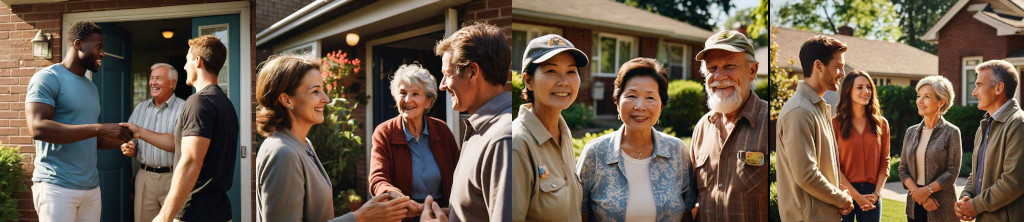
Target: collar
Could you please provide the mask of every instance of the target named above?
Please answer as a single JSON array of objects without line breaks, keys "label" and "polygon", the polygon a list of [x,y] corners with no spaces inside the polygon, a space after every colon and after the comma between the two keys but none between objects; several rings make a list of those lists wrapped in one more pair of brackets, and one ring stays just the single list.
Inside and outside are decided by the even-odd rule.
[{"label": "collar", "polygon": [[176,102],[175,99],[177,97],[172,94],[164,103],[164,104],[162,107],[158,106],[156,106],[155,102],[155,98],[152,98],[152,97],[145,102],[147,102],[149,106],[158,107],[156,108],[162,109],[168,107],[169,107],[175,103]]},{"label": "collar", "polygon": [[1003,105],[991,116],[986,112],[984,116],[986,119],[992,117],[995,121],[1004,122],[1014,113],[1018,110],[1020,110],[1020,108],[1016,100],[1017,99],[1011,99]]},{"label": "collar", "polygon": [[[406,141],[414,141],[414,136],[408,129],[404,121],[405,120],[400,117],[399,117],[402,124],[402,128],[405,135]],[[422,131],[420,141],[424,138],[429,138],[429,131],[427,125],[427,120],[425,116],[424,115],[422,124],[423,129]],[[427,136],[428,137],[423,137],[423,136]]]},{"label": "collar", "polygon": [[472,128],[474,132],[480,131],[483,126],[487,123],[498,117],[501,112],[511,107],[512,105],[512,98],[511,93],[506,91],[493,98],[468,118],[467,123]]},{"label": "collar", "polygon": [[[621,154],[621,148],[622,136],[626,126],[623,124],[620,128],[613,132],[612,131],[611,141],[613,150],[612,150],[606,154],[605,164],[610,165],[619,163],[622,159]],[[662,140],[663,135],[652,127],[651,129],[652,133],[653,150],[652,154],[656,157],[666,158],[671,159],[672,157],[671,153],[666,149],[668,148],[661,146],[658,142]]]},{"label": "collar", "polygon": [[799,81],[801,82],[797,85],[797,92],[804,94],[807,99],[808,100],[813,104],[818,104],[816,103],[824,102],[823,98],[816,93],[816,91],[803,81]]},{"label": "collar", "polygon": [[293,143],[296,144],[304,144],[309,147],[302,147],[302,149],[298,148],[300,147],[290,146],[294,149],[301,150],[299,151],[306,152],[305,149],[312,148],[311,141],[308,140],[308,138],[303,138],[307,141],[303,142],[293,134],[291,133],[289,129],[279,129],[281,130],[276,130],[271,136],[275,134],[280,134],[280,137],[287,142]]},{"label": "collar", "polygon": [[[751,126],[756,126],[757,115],[759,112],[759,103],[761,100],[752,89],[748,97],[740,108],[739,118],[745,119],[749,122]],[[711,122],[716,122],[720,119],[724,118],[724,113],[714,112],[710,117]]]},{"label": "collar", "polygon": [[[543,124],[535,114],[530,111],[532,104],[524,104],[520,106],[518,115],[527,130],[535,140],[536,144],[542,144],[547,141],[553,139],[553,137]],[[570,136],[568,127],[563,117],[559,115],[559,120],[558,124],[559,128],[562,133],[562,138],[566,138],[566,136]],[[561,141],[554,141],[558,146],[562,147]]]}]

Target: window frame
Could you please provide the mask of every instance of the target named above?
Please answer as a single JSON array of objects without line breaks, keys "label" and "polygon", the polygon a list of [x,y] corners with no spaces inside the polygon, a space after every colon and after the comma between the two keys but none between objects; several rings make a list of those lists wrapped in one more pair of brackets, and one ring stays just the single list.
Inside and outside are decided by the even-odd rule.
[{"label": "window frame", "polygon": [[[512,65],[513,64],[522,62],[522,56],[525,51],[525,46],[527,46],[532,39],[549,34],[556,34],[564,37],[562,28],[556,27],[531,24],[519,23],[513,23],[509,29],[509,38],[512,39],[513,32],[518,31],[525,32],[526,34],[525,42],[523,43],[524,49],[516,49],[515,44],[511,44],[513,57]],[[511,65],[509,69],[517,73],[521,72],[521,63],[520,66]]]},{"label": "window frame", "polygon": [[[974,71],[976,66],[983,62],[983,56],[969,56],[967,57],[962,57],[961,66],[961,95],[961,104],[965,106],[969,104],[977,104],[978,100],[972,96],[970,96],[971,92],[967,90],[969,86],[975,85],[972,83],[968,83],[968,71]],[[968,63],[973,61],[975,62],[972,66]],[[975,71],[975,83],[977,79],[977,74]]]},{"label": "window frame", "polygon": [[[692,48],[690,45],[670,42],[665,42],[665,46],[666,54],[670,57],[672,52],[671,47],[678,47],[682,48],[682,54],[678,56],[680,57],[682,62],[680,65],[682,68],[681,79],[689,80],[692,74],[691,73],[693,62],[691,59],[686,59],[691,56],[692,52]],[[671,72],[673,64],[670,58],[666,58],[665,64],[665,68],[668,69],[670,80],[672,76]]]},{"label": "window frame", "polygon": [[[594,76],[599,77],[606,77],[615,78],[618,73],[603,73],[601,69],[602,65],[601,57],[602,53],[601,40],[603,38],[612,38],[616,40],[616,49],[614,54],[616,58],[613,59],[613,68],[616,72],[621,66],[621,64],[633,58],[637,57],[639,45],[636,37],[609,33],[598,33],[594,43],[594,54],[591,58],[594,65],[593,72]],[[631,55],[626,59],[619,58],[621,54],[620,48],[623,41],[629,41],[631,48],[629,54]]]}]

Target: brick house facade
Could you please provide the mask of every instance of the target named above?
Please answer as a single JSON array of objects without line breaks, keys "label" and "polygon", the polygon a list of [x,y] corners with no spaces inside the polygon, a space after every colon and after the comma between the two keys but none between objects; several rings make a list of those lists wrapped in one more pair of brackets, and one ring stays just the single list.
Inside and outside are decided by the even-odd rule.
[{"label": "brick house facade", "polygon": [[[1004,20],[993,19],[997,17],[1019,17],[1024,16],[1024,6],[1012,1],[993,0],[989,1],[973,0],[959,0],[921,39],[938,44],[939,73],[951,81],[959,99],[956,103],[960,105],[975,104],[977,100],[971,94],[976,76],[972,66],[984,61],[998,59],[1004,59],[1014,64],[1020,70],[1024,65],[1024,36],[1020,35],[1018,30],[1024,30],[1023,24],[1019,19],[1015,22],[1010,19]],[[1015,97],[1021,98],[1018,92]]]}]

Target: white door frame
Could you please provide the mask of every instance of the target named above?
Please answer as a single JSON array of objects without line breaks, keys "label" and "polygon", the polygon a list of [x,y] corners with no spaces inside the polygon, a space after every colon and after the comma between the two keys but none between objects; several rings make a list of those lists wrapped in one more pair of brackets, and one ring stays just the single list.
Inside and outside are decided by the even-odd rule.
[{"label": "white door frame", "polygon": [[[117,22],[180,18],[187,18],[220,15],[239,14],[240,30],[240,85],[240,119],[245,121],[239,121],[241,132],[239,133],[241,149],[240,153],[245,152],[241,159],[240,182],[241,217],[242,221],[253,221],[251,214],[253,208],[251,196],[252,189],[250,185],[252,169],[250,163],[254,157],[251,153],[252,137],[248,130],[252,128],[251,113],[251,96],[252,92],[251,85],[251,58],[250,5],[248,1],[229,2],[186,5],[146,8],[70,13],[63,14],[62,31],[62,36],[67,36],[66,33],[75,22],[84,21],[97,22]],[[66,50],[68,46],[66,41],[62,41],[62,49]]]}]

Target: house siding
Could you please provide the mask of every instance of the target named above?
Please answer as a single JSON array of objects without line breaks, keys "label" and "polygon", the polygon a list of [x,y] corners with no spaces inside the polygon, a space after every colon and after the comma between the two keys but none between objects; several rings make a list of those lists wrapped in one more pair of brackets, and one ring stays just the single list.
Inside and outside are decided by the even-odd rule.
[{"label": "house siding", "polygon": [[[962,57],[982,56],[983,60],[1003,59],[1024,47],[1024,36],[997,36],[994,28],[973,18],[974,12],[968,12],[965,6],[938,32],[939,43],[938,47],[939,67],[939,73],[951,81],[958,96],[964,96],[962,81],[964,81],[962,74]],[[970,92],[967,92],[968,97]]]}]

